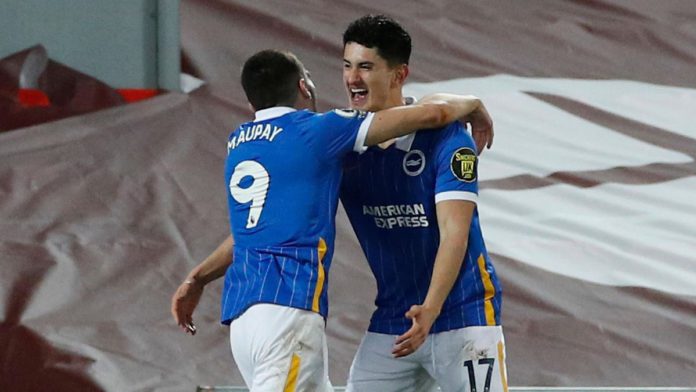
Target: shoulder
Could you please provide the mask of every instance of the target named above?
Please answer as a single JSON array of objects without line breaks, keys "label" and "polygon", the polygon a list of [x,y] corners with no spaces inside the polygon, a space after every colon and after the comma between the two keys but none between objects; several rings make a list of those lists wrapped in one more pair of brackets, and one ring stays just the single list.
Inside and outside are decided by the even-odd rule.
[{"label": "shoulder", "polygon": [[465,124],[460,121],[456,121],[449,124],[444,127],[444,133],[447,134],[460,137],[469,138],[471,137],[469,132]]},{"label": "shoulder", "polygon": [[359,124],[368,116],[367,112],[350,109],[334,109],[323,113],[316,114],[316,122],[325,124],[336,127],[357,126]]},{"label": "shoulder", "polygon": [[363,118],[367,117],[367,112],[354,109],[334,109],[326,113],[331,115],[349,119],[356,118]]},{"label": "shoulder", "polygon": [[317,114],[317,121],[325,122],[329,122],[335,124],[353,124],[361,122],[368,116],[368,113],[362,111],[350,109],[334,109],[323,113]]},{"label": "shoulder", "polygon": [[438,132],[436,137],[441,145],[453,145],[464,146],[474,148],[475,146],[473,139],[470,133],[467,129],[465,125],[458,121],[451,123],[444,127]]},{"label": "shoulder", "polygon": [[470,170],[475,170],[475,166],[478,160],[475,144],[472,137],[463,124],[457,122],[447,126],[447,127],[438,133],[438,140],[436,149],[439,162],[443,165],[449,165],[457,178],[463,181],[468,182],[475,178],[475,173],[470,172]]}]

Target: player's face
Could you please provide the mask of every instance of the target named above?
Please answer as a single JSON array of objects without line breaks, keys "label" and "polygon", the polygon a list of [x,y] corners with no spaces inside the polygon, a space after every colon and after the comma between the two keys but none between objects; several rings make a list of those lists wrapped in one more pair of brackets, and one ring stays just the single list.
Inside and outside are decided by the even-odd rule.
[{"label": "player's face", "polygon": [[379,56],[375,48],[369,48],[350,41],[344,48],[343,61],[343,81],[348,95],[350,107],[356,109],[368,111],[377,111],[401,104],[401,86],[397,75],[398,69],[390,67],[385,59]]}]

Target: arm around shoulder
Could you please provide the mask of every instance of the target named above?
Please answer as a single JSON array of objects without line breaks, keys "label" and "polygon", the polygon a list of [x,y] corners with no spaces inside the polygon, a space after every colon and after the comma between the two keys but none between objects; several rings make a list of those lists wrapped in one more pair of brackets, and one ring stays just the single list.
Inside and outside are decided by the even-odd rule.
[{"label": "arm around shoulder", "polygon": [[[452,94],[436,93],[424,97],[420,102],[427,102],[432,101],[441,104],[450,104],[456,106],[450,109],[455,111],[449,114],[457,118],[448,122],[458,120],[463,123],[469,123],[471,126],[471,133],[476,144],[477,154],[481,154],[486,147],[491,148],[495,134],[491,117],[482,101],[476,97],[471,95],[456,95]],[[472,105],[476,105],[476,107],[472,109]],[[460,116],[456,114],[465,113]]]},{"label": "arm around shoulder", "polygon": [[430,127],[440,127],[465,117],[478,110],[485,108],[482,102],[478,97],[471,95],[461,95],[441,93],[425,95],[418,103],[418,105],[429,106],[436,112],[429,121],[435,124]]},{"label": "arm around shoulder", "polygon": [[401,106],[376,112],[368,130],[367,136],[365,140],[366,145],[373,145],[423,129],[442,127],[483,108],[483,104],[479,98],[471,95],[437,94],[430,94],[416,104],[408,106]]}]

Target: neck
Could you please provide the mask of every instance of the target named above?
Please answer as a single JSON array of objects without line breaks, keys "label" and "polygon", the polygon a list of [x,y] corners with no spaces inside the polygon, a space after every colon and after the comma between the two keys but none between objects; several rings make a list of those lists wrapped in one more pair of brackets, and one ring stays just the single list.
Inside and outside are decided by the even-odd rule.
[{"label": "neck", "polygon": [[394,93],[390,94],[390,96],[387,100],[383,108],[381,109],[387,109],[395,107],[402,106],[405,104],[403,96],[400,90],[398,93]]},{"label": "neck", "polygon": [[[382,110],[388,109],[405,105],[404,99],[400,89],[397,91],[393,91],[390,95],[385,104],[381,109]],[[379,144],[378,145],[380,148],[385,149],[395,143],[396,139],[391,139],[386,141]]]}]

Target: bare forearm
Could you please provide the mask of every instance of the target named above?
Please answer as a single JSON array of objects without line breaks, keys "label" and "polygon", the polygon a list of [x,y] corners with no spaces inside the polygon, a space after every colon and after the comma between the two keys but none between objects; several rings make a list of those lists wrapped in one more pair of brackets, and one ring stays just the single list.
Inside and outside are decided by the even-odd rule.
[{"label": "bare forearm", "polygon": [[439,115],[428,121],[432,122],[427,127],[440,127],[460,119],[467,116],[483,107],[481,100],[473,95],[459,95],[442,93],[428,94],[420,100],[418,104],[429,105],[435,105],[439,111]]},{"label": "bare forearm", "polygon": [[440,244],[435,261],[429,289],[423,304],[425,306],[434,309],[439,313],[456,280],[461,268],[466,250],[467,244],[466,240],[455,239],[451,240],[444,239]]},{"label": "bare forearm", "polygon": [[365,145],[370,146],[423,129],[443,127],[448,124],[466,116],[482,107],[482,102],[475,96],[463,96],[451,94],[432,94],[423,98],[423,100],[414,105],[396,107],[376,112],[365,139]]},{"label": "bare forearm", "polygon": [[430,286],[423,305],[440,311],[460,272],[468,244],[469,228],[476,204],[468,201],[458,200],[448,200],[436,203],[436,208],[440,238],[440,242],[434,265]]},{"label": "bare forearm", "polygon": [[233,252],[234,242],[232,236],[228,236],[207,258],[189,272],[185,280],[194,282],[203,286],[212,281],[222,277],[233,260]]}]

